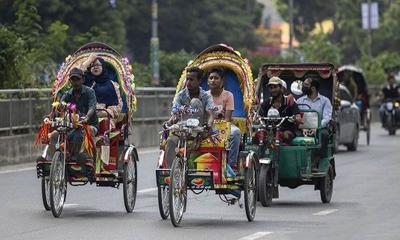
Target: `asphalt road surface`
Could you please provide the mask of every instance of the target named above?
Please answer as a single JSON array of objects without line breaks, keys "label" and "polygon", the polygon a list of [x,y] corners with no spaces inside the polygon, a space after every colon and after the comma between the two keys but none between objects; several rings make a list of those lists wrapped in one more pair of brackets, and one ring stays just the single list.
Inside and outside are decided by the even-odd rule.
[{"label": "asphalt road surface", "polygon": [[174,228],[169,220],[161,220],[158,210],[155,182],[155,167],[158,153],[156,149],[141,150],[138,168],[138,196],[133,214],[127,214],[124,209],[122,189],[102,188],[93,186],[77,187],[68,186],[67,200],[61,218],[57,219],[43,209],[40,191],[40,183],[31,165],[9,167],[0,169],[0,238],[5,240],[24,239],[32,240],[82,239],[110,240],[115,239],[229,239],[336,239],[341,240],[400,239],[400,135],[390,136],[377,125],[373,125],[370,147],[365,145],[365,133],[361,132],[358,152],[347,152],[344,147],[336,156],[337,177],[334,183],[334,192],[331,204],[321,204],[319,192],[314,190],[312,186],[303,186],[296,189],[280,188],[280,199],[274,200],[272,207],[264,208],[258,203],[255,221],[250,223],[246,219],[245,210],[237,205],[227,206],[212,192],[204,193],[198,196],[190,195],[187,211],[184,215],[182,227]]}]

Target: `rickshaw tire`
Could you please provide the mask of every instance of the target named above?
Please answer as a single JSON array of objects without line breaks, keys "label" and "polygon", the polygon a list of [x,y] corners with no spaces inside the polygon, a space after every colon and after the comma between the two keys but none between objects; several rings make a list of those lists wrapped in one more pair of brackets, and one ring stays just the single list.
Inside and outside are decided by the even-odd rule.
[{"label": "rickshaw tire", "polygon": [[[46,184],[48,185],[47,188],[49,188],[50,182],[50,181],[48,178],[46,181],[45,177],[42,177],[41,182],[41,187],[42,199],[44,208],[46,211],[50,211],[51,209],[49,196],[46,195]],[[50,191],[50,189],[47,190]],[[47,180],[47,184],[46,182]]]},{"label": "rickshaw tire", "polygon": [[[326,176],[320,179],[319,185],[320,195],[322,203],[330,203],[333,193],[333,183],[334,175],[333,168],[331,164],[329,164],[328,172],[327,172]],[[327,189],[327,184],[326,182],[327,178],[329,179],[330,183],[329,188],[331,189]]]},{"label": "rickshaw tire", "polygon": [[130,206],[128,196],[128,190],[127,188],[128,184],[127,180],[128,172],[128,163],[127,161],[124,165],[123,176],[123,189],[124,205],[127,212],[128,213],[132,213],[134,209],[136,201],[137,193],[137,162],[136,155],[134,154],[132,154],[132,159],[128,160],[131,161],[132,161],[134,168],[134,176],[135,182],[133,188],[133,201],[132,206]]},{"label": "rickshaw tire", "polygon": [[[183,159],[179,158],[175,158],[172,164],[170,176],[171,177],[169,193],[169,212],[171,223],[172,223],[174,227],[179,227],[181,223],[183,216],[185,205],[186,198],[182,204],[182,215],[177,218],[175,218],[174,211],[176,211],[172,208],[174,207],[173,200],[173,194],[170,194],[174,192],[174,176],[175,170],[176,172],[178,168],[178,164],[180,161],[182,165],[184,164]],[[182,171],[184,171],[184,166],[182,166]]]},{"label": "rickshaw tire", "polygon": [[263,207],[270,207],[272,202],[273,194],[273,186],[268,187],[269,184],[272,184],[272,180],[271,169],[270,167],[266,165],[262,165],[259,174],[258,189],[260,201]]},{"label": "rickshaw tire", "polygon": [[[63,202],[59,209],[55,209],[54,197],[51,190],[53,188],[52,184],[53,182],[52,180],[54,176],[52,175],[54,174],[57,163],[61,160],[63,156],[61,152],[62,151],[56,151],[53,156],[51,167],[49,183],[49,195],[50,205],[53,216],[57,218],[61,215],[63,208],[65,202],[67,189],[66,186],[67,184],[66,179],[64,179],[65,183],[65,190],[64,195]],[[65,174],[64,177],[65,178],[66,178]]]},{"label": "rickshaw tire", "polygon": [[[163,201],[162,194],[163,188],[162,186],[159,186],[157,187],[158,191],[158,205],[161,218],[164,220],[168,219],[169,215],[169,199],[167,200],[168,204],[167,209],[168,207],[168,211],[166,212],[164,211],[163,207]],[[163,187],[165,188],[167,188],[168,187]],[[166,197],[169,198],[169,196]]]},{"label": "rickshaw tire", "polygon": [[[245,169],[244,176],[245,177],[244,182],[244,188],[243,186],[244,192],[244,200],[245,206],[246,216],[249,222],[251,222],[254,220],[256,211],[256,206],[258,190],[257,184],[260,183],[256,180],[257,176],[256,172],[257,172],[254,158],[252,158],[252,163],[248,165],[250,166],[249,167]],[[249,200],[249,174],[250,168],[252,168],[254,172],[254,183],[255,181],[253,200]],[[253,207],[253,209],[251,209],[251,204]]]}]

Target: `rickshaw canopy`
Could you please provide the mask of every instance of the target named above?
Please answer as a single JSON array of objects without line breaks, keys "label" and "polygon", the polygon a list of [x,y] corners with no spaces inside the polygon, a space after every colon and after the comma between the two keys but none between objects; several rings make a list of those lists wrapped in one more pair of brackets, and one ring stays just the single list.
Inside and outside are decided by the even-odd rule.
[{"label": "rickshaw canopy", "polygon": [[96,42],[92,42],[80,47],[74,54],[67,56],[57,72],[56,79],[53,84],[52,90],[52,94],[56,95],[61,91],[63,91],[69,88],[68,80],[68,76],[71,69],[78,66],[87,60],[88,57],[93,53],[105,60],[108,68],[112,73],[113,79],[111,79],[119,84],[122,98],[123,98],[123,112],[134,111],[136,110],[136,104],[134,76],[132,72],[132,68],[129,62],[128,58],[121,56],[116,50],[104,43]]}]

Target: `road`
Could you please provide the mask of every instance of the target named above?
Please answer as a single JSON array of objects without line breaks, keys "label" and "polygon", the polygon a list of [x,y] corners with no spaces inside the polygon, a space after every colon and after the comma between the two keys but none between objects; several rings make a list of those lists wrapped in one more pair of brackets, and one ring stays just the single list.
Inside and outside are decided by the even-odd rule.
[{"label": "road", "polygon": [[280,188],[280,200],[275,200],[271,208],[264,208],[258,203],[255,222],[247,222],[244,209],[235,206],[227,206],[212,192],[196,196],[190,195],[187,211],[184,216],[182,228],[174,228],[168,220],[161,220],[158,211],[154,169],[156,164],[157,152],[153,150],[140,151],[138,185],[139,192],[133,215],[125,213],[123,202],[122,189],[98,188],[94,186],[76,187],[69,186],[66,204],[61,218],[56,219],[48,212],[43,210],[40,192],[40,183],[33,168],[24,168],[19,171],[0,169],[0,239],[9,240],[19,239],[40,240],[53,239],[94,239],[98,240],[123,239],[253,239],[334,239],[342,240],[400,239],[400,156],[400,136],[390,136],[377,125],[373,125],[371,146],[365,146],[364,131],[360,136],[360,145],[357,152],[347,152],[344,148],[336,156],[337,177],[334,183],[334,192],[331,204],[322,204],[318,193],[310,186],[303,186],[296,189]]}]

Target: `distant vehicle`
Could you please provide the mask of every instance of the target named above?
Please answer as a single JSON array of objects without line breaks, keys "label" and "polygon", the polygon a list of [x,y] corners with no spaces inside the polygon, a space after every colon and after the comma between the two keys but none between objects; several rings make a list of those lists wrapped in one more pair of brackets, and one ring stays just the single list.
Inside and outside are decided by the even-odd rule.
[{"label": "distant vehicle", "polygon": [[360,111],[355,102],[354,101],[355,98],[351,95],[350,91],[343,85],[340,84],[339,89],[339,93],[340,103],[337,120],[336,132],[335,151],[337,152],[340,145],[345,145],[349,151],[356,151],[358,146],[359,135],[360,127]]},{"label": "distant vehicle", "polygon": [[361,69],[356,67],[352,65],[343,65],[338,70],[338,82],[346,86],[346,84],[351,85],[349,80],[352,80],[356,86],[357,92],[357,96],[352,96],[356,98],[355,103],[358,107],[360,111],[360,130],[366,131],[366,141],[368,146],[370,142],[371,128],[371,115],[369,99],[368,86],[364,74]]}]

